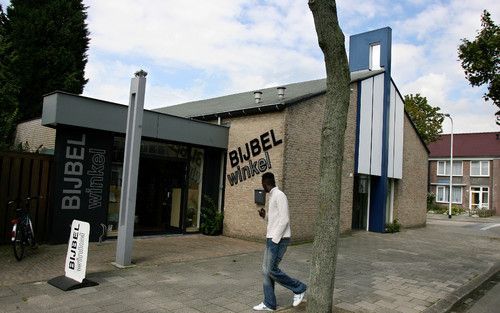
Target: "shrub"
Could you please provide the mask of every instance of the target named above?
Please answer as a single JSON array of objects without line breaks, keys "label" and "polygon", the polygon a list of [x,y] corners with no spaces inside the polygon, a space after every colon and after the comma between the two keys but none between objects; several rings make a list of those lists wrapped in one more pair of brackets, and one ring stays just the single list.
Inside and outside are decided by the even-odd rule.
[{"label": "shrub", "polygon": [[223,213],[218,211],[216,203],[208,196],[204,196],[204,204],[201,210],[201,221],[200,230],[203,234],[208,235],[219,235],[222,233],[223,219]]},{"label": "shrub", "polygon": [[477,211],[477,215],[480,217],[490,217],[494,215],[495,215],[495,211],[493,210],[479,208]]},{"label": "shrub", "polygon": [[430,192],[428,192],[427,195],[427,209],[428,211],[432,209],[435,205],[436,204],[435,201],[436,197],[434,193]]},{"label": "shrub", "polygon": [[462,206],[458,205],[452,205],[452,215],[458,215],[462,214],[466,211]]},{"label": "shrub", "polygon": [[399,223],[398,219],[394,219],[393,223],[389,223],[385,225],[386,227],[386,232],[391,233],[399,232],[400,230],[401,225]]},{"label": "shrub", "polygon": [[427,194],[427,210],[428,212],[431,211],[434,213],[439,214],[443,214],[446,210],[446,208],[440,205],[435,202],[436,197],[434,193],[430,192],[428,193]]}]

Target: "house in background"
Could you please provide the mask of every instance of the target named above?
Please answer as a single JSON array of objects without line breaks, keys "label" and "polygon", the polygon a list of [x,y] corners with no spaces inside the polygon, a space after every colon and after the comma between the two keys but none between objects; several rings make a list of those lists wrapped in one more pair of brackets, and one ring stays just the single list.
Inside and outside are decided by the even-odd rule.
[{"label": "house in background", "polygon": [[[452,204],[460,205],[465,209],[474,212],[479,208],[492,210],[500,216],[500,132],[488,132],[484,133],[476,133],[454,134],[453,169]],[[430,151],[429,162],[429,191],[436,195],[436,204],[449,204],[450,148],[450,135],[441,135],[438,140],[428,145]]]}]

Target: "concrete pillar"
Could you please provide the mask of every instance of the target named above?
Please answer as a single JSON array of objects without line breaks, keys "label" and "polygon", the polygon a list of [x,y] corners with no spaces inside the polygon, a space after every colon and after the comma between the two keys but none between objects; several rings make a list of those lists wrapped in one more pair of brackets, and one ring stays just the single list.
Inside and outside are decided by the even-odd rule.
[{"label": "concrete pillar", "polygon": [[124,267],[131,266],[135,212],[138,172],[141,142],[146,77],[147,73],[141,70],[135,74],[131,81],[125,143],[123,172],[118,230],[118,236],[115,266],[120,267]]}]

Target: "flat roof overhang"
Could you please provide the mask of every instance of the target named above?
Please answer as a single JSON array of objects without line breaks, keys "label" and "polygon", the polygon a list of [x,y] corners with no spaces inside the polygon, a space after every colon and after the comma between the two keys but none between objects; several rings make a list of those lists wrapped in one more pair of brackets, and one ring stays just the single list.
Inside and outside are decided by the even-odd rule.
[{"label": "flat roof overhang", "polygon": [[[43,100],[42,125],[55,128],[60,125],[74,126],[124,134],[126,129],[128,106],[58,91],[45,96]],[[142,128],[142,137],[146,137],[197,145],[227,149],[229,133],[228,127],[191,119],[184,118],[148,110],[144,110]]]}]

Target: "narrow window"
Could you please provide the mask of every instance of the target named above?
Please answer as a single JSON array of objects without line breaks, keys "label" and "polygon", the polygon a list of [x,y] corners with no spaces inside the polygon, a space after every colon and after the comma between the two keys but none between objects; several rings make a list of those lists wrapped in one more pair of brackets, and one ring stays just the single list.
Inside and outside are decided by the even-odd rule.
[{"label": "narrow window", "polygon": [[380,43],[376,43],[371,45],[370,46],[370,60],[369,69],[372,70],[377,70],[381,69],[380,62]]}]

